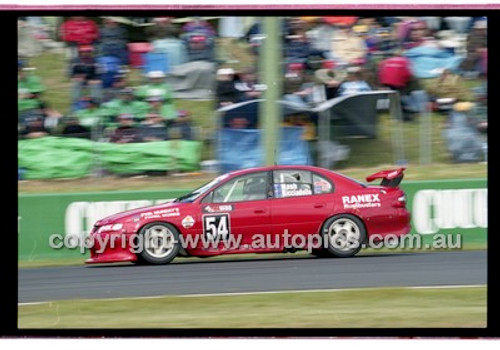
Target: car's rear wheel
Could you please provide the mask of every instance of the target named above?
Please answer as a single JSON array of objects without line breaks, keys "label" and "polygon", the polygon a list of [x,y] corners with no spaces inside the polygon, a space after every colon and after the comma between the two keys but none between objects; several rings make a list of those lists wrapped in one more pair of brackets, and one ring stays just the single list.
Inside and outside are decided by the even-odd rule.
[{"label": "car's rear wheel", "polygon": [[138,263],[162,264],[166,264],[172,261],[178,254],[180,249],[179,232],[173,225],[161,222],[155,222],[146,225],[139,231],[139,239],[141,240],[142,248],[138,255]]},{"label": "car's rear wheel", "polygon": [[349,214],[340,214],[328,219],[323,226],[323,237],[328,243],[327,252],[333,256],[338,257],[351,257],[359,252],[366,237],[366,231],[363,222],[358,218]]}]

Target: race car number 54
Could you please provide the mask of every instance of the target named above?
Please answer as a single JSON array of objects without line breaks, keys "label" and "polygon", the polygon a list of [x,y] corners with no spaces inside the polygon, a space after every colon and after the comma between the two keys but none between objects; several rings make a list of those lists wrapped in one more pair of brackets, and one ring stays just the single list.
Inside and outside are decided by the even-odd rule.
[{"label": "race car number 54", "polygon": [[207,240],[211,241],[221,239],[225,240],[229,238],[230,231],[229,218],[229,214],[224,213],[224,214],[211,215],[207,215],[203,216],[203,231],[205,236]]}]

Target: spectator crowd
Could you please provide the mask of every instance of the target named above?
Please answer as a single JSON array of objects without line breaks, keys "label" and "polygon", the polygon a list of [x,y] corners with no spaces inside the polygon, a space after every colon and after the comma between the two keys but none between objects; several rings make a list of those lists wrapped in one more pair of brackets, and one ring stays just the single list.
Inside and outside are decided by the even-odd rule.
[{"label": "spectator crowd", "polygon": [[[470,102],[469,108],[483,111],[469,119],[483,133],[486,129],[487,34],[487,19],[483,17],[373,17],[325,16],[320,17],[287,17],[282,20],[283,72],[283,100],[305,108],[314,107],[329,99],[374,90],[396,90],[400,94],[405,120],[414,120],[417,112],[412,92],[418,90],[426,90],[430,97],[430,109],[449,113],[457,103]],[[21,138],[29,138],[54,135],[100,139],[118,143],[141,142],[175,139],[194,139],[193,123],[190,111],[177,109],[172,87],[167,81],[169,69],[141,70],[144,81],[140,85],[130,86],[129,79],[131,72],[139,66],[132,50],[127,27],[116,17],[105,17],[99,21],[81,16],[64,19],[59,29],[59,38],[67,47],[67,72],[71,85],[69,111],[62,113],[48,105],[44,96],[47,88],[27,59],[21,56],[18,61],[18,92],[19,134]],[[156,17],[143,31],[149,52],[166,54],[170,67],[178,67],[188,63],[211,62],[215,64],[213,93],[215,108],[261,98],[267,88],[259,79],[258,54],[265,36],[259,18],[234,43],[246,54],[253,57],[252,63],[241,70],[217,59],[216,46],[219,35],[214,26],[200,17],[191,18],[183,24],[176,23],[172,17]],[[430,56],[437,61],[460,57],[459,64],[434,68],[432,83],[427,85],[421,73],[415,70],[417,58]],[[244,118],[233,119],[230,128],[248,128],[254,125]],[[283,122],[299,125],[314,124],[314,120],[293,117]],[[481,80],[480,88],[471,91],[467,83],[468,78]]]}]

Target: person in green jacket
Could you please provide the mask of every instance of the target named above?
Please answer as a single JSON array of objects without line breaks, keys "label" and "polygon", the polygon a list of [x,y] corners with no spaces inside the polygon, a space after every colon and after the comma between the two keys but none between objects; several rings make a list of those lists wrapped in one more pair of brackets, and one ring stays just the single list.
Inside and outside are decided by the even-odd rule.
[{"label": "person in green jacket", "polygon": [[46,88],[42,82],[40,77],[32,73],[33,69],[25,67],[25,65],[22,61],[18,61],[18,112],[24,111],[30,109],[39,108],[43,106],[40,100],[40,94],[46,90]]},{"label": "person in green jacket", "polygon": [[147,102],[149,103],[149,107],[148,114],[158,114],[162,116],[165,121],[174,121],[177,117],[177,111],[175,107],[172,103],[167,102],[161,95],[155,96],[154,95],[147,98]]},{"label": "person in green jacket", "polygon": [[138,100],[134,94],[134,89],[130,87],[126,87],[121,89],[118,97],[107,102],[102,105],[102,109],[104,114],[108,117],[108,121],[116,120],[116,117],[122,114],[132,114],[135,118],[140,120],[144,119],[150,108],[149,104],[147,102]]},{"label": "person in green jacket", "polygon": [[100,107],[98,102],[88,97],[82,98],[85,102],[85,106],[83,109],[77,110],[74,114],[78,119],[80,121],[80,125],[90,128],[97,128],[102,126],[104,114],[102,109]]},{"label": "person in green jacket", "polygon": [[135,93],[138,98],[145,101],[148,97],[155,96],[162,96],[166,103],[171,103],[173,96],[170,87],[165,80],[166,76],[164,72],[160,71],[152,71],[147,73],[148,83],[137,88]]}]

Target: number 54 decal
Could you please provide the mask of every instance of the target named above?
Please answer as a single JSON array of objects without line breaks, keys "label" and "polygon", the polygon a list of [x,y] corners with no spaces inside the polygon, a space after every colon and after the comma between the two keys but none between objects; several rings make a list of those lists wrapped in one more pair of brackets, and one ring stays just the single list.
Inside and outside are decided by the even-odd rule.
[{"label": "number 54 decal", "polygon": [[203,229],[204,237],[209,241],[221,240],[225,240],[229,238],[230,230],[230,219],[229,214],[225,213],[224,214],[206,215],[203,216]]}]

